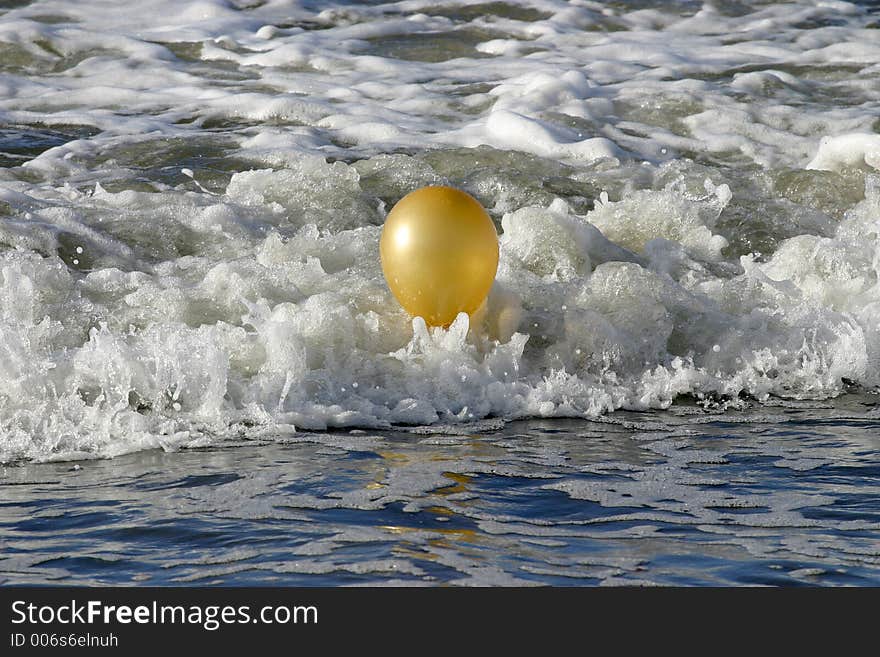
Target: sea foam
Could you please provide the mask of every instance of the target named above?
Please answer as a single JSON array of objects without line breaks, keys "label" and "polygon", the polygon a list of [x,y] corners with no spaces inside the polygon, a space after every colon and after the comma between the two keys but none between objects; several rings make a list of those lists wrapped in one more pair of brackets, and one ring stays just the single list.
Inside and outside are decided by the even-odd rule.
[{"label": "sea foam", "polygon": [[[620,409],[664,409],[684,397],[710,408],[736,408],[777,398],[821,399],[880,386],[880,185],[876,126],[880,49],[868,10],[849,3],[742,4],[740,10],[683,2],[667,10],[586,2],[429,3],[413,0],[379,6],[298,2],[151,2],[129,7],[38,0],[0,14],[0,121],[9,135],[25,128],[55,145],[45,149],[3,141],[0,203],[0,462],[102,457],[151,448],[172,449],[293,428],[467,426],[488,418],[594,417]],[[486,206],[500,230],[498,277],[485,307],[445,328],[430,328],[398,307],[382,280],[377,243],[387,210],[411,188],[446,183],[468,190]]]}]

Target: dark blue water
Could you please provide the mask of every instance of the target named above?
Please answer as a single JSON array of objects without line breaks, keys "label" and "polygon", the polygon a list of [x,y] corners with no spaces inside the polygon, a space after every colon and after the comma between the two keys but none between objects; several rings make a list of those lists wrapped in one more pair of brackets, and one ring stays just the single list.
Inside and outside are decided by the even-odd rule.
[{"label": "dark blue water", "polygon": [[301,434],[177,453],[146,452],[108,460],[3,467],[0,478],[0,577],[5,584],[388,585],[880,585],[880,417],[869,398],[818,409],[816,405],[768,408],[724,415],[693,414],[687,407],[655,414],[617,414],[602,421],[531,421],[464,435],[360,432]]},{"label": "dark blue water", "polygon": [[55,128],[26,126],[5,126],[0,123],[0,168],[18,166],[26,162],[35,156],[49,149],[69,142],[75,139],[84,138],[95,134],[99,131],[83,126],[64,126]]}]

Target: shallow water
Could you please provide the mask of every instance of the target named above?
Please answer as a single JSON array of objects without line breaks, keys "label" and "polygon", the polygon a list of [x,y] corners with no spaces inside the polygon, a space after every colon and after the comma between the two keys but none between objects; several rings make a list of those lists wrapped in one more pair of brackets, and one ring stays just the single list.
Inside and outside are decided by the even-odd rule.
[{"label": "shallow water", "polygon": [[619,413],[602,421],[532,420],[472,433],[301,433],[200,450],[144,452],[111,460],[4,468],[0,527],[5,543],[0,564],[3,583],[262,585],[875,585],[880,584],[880,520],[878,472],[880,415],[865,416],[863,401],[848,409],[793,406],[720,416],[667,413]]},{"label": "shallow water", "polygon": [[[0,461],[10,501],[1,538],[9,581],[181,581],[388,582],[450,582],[868,583],[876,579],[876,505],[871,496],[880,358],[880,14],[877,2],[407,1],[380,3],[281,0],[117,3],[24,0],[0,5]],[[486,307],[444,329],[429,329],[403,312],[388,292],[378,262],[378,239],[387,210],[408,191],[426,184],[450,184],[469,191],[488,209],[500,234],[500,265]]]}]

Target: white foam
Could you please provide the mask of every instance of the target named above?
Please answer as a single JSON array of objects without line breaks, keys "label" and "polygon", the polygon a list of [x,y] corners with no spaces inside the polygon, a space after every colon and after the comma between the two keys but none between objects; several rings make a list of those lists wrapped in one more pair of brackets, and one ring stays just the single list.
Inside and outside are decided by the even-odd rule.
[{"label": "white foam", "polygon": [[622,150],[607,138],[597,137],[580,140],[570,139],[566,132],[554,128],[547,123],[506,110],[494,110],[489,117],[486,127],[489,144],[501,148],[516,149],[543,157],[569,159],[590,162],[602,159],[613,159],[622,154]]},{"label": "white foam", "polygon": [[[110,456],[134,450],[208,444],[214,440],[310,427],[471,426],[495,418],[594,416],[620,409],[665,408],[681,394],[724,407],[742,405],[741,397],[801,399],[833,398],[851,385],[880,386],[880,182],[880,143],[876,127],[880,49],[866,9],[847,3],[743,3],[750,11],[730,12],[716,6],[640,8],[547,0],[489,5],[490,15],[470,15],[479,2],[459,3],[443,17],[429,1],[325,6],[281,0],[252,4],[207,0],[185,5],[159,0],[132,5],[38,0],[4,13],[0,28],[0,121],[11,130],[38,131],[48,146],[7,154],[16,162],[0,174],[0,461]],[[416,186],[440,183],[466,187],[496,216],[501,233],[498,277],[484,308],[444,329],[431,329],[403,313],[386,288],[378,262],[379,228],[391,204]]]},{"label": "white foam", "polygon": [[806,165],[807,169],[834,171],[846,167],[870,167],[880,172],[880,135],[876,134],[855,133],[822,138],[816,156]]}]

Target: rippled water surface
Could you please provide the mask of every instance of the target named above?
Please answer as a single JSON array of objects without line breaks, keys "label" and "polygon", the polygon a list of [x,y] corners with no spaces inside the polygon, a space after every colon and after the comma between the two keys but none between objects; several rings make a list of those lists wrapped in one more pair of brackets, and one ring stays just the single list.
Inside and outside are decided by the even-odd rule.
[{"label": "rippled water surface", "polygon": [[4,583],[350,585],[880,585],[879,415],[866,416],[857,409],[819,409],[806,406],[724,416],[624,413],[598,423],[579,420],[528,421],[468,432],[298,434],[178,453],[147,452],[106,461],[36,465],[2,470],[0,525],[5,544],[0,566]]},{"label": "rippled water surface", "polygon": [[[877,394],[880,389],[880,5],[876,2],[571,0],[332,2],[305,0],[94,1],[22,0],[0,3],[0,566],[5,582],[618,584],[878,584]],[[377,246],[385,214],[406,192],[433,183],[466,189],[484,205],[498,228],[501,260],[485,307],[432,330],[400,309],[382,278]]]}]

